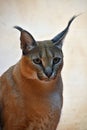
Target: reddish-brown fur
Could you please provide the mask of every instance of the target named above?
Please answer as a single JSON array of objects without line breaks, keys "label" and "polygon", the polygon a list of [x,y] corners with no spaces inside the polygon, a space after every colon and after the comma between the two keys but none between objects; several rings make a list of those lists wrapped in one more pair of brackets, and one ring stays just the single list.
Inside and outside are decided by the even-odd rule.
[{"label": "reddish-brown fur", "polygon": [[[63,101],[62,95],[63,87],[61,75],[61,70],[63,65],[63,61],[62,44],[65,37],[68,31],[69,27],[72,22],[76,17],[75,15],[69,22],[67,26],[64,30],[51,40],[40,42],[36,42],[30,33],[17,26],[14,27],[20,31],[21,31],[21,47],[23,55],[19,62],[17,64],[10,68],[1,76],[0,81],[0,124],[1,130],[56,130],[60,118]],[[38,60],[36,59],[39,59],[39,63],[37,66]]]},{"label": "reddish-brown fur", "polygon": [[[14,66],[10,68],[7,72],[3,74],[0,80],[0,96],[1,114],[1,125],[3,130],[55,130],[57,126],[57,122],[58,123],[61,111],[62,103],[62,92],[61,81],[61,77],[59,77],[59,79],[54,80],[47,83],[48,82],[41,81],[37,79],[27,79],[27,72],[25,71],[25,67],[27,71],[27,69],[24,62],[24,64],[23,65],[23,61],[27,59],[23,57],[20,61],[19,63],[18,63]],[[32,69],[31,72],[32,74]]]}]

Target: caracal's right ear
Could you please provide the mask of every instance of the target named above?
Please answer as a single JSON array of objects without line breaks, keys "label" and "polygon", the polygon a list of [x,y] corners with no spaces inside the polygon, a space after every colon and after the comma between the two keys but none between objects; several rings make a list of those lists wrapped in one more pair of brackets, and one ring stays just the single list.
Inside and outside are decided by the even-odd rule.
[{"label": "caracal's right ear", "polygon": [[21,47],[23,54],[24,55],[25,55],[31,50],[35,47],[37,46],[37,44],[35,40],[31,34],[22,28],[18,26],[14,26],[14,28],[15,28],[21,32],[20,39],[21,43]]}]

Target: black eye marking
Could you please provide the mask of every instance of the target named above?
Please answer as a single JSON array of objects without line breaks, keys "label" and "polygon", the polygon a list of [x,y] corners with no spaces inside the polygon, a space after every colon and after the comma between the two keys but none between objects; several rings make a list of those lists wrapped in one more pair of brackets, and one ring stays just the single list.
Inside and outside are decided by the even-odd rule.
[{"label": "black eye marking", "polygon": [[42,63],[41,59],[37,58],[32,60],[34,61],[33,62],[36,64],[42,64]]},{"label": "black eye marking", "polygon": [[60,62],[61,58],[57,57],[56,56],[53,60],[53,64],[56,64]]}]

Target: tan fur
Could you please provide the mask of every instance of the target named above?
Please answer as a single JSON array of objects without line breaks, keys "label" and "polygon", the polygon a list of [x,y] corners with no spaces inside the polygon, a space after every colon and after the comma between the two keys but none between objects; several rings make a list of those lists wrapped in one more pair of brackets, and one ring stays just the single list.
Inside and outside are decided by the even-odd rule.
[{"label": "tan fur", "polygon": [[[34,76],[34,79],[32,78],[29,79],[29,75],[27,78],[27,66],[25,60],[26,62],[26,57],[22,57],[22,59],[14,66],[10,68],[7,72],[2,75],[0,82],[0,95],[2,114],[1,118],[2,120],[2,126],[3,130],[55,130],[59,119],[61,110],[62,104],[60,101],[62,101],[62,97],[61,93],[62,93],[62,88],[58,88],[56,84],[59,84],[60,82],[60,77],[58,81],[57,80],[57,79],[49,82],[41,81],[37,79]],[[33,74],[32,70],[29,70],[31,75]],[[57,101],[57,100],[59,100],[59,104]]]},{"label": "tan fur", "polygon": [[68,31],[69,27],[72,22],[76,17],[75,15],[69,22],[67,26],[64,30],[51,40],[49,40],[38,42],[34,39],[30,33],[20,27],[16,26],[15,25],[16,30],[17,28],[21,33],[20,41],[21,40],[22,57],[18,63],[7,70],[0,78],[0,126],[0,130],[56,130],[60,118],[63,101],[62,93],[63,89],[62,79],[61,76],[61,72],[63,65],[63,61],[62,44],[65,37]]}]

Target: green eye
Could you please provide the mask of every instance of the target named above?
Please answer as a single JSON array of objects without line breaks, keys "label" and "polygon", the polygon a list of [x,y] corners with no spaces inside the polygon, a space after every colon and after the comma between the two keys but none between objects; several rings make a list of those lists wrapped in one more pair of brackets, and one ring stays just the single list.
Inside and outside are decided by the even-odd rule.
[{"label": "green eye", "polygon": [[42,63],[41,59],[37,58],[32,60],[34,61],[33,62],[36,64],[41,64]]},{"label": "green eye", "polygon": [[56,56],[53,60],[53,64],[56,64],[60,62],[61,58],[57,57]]}]

